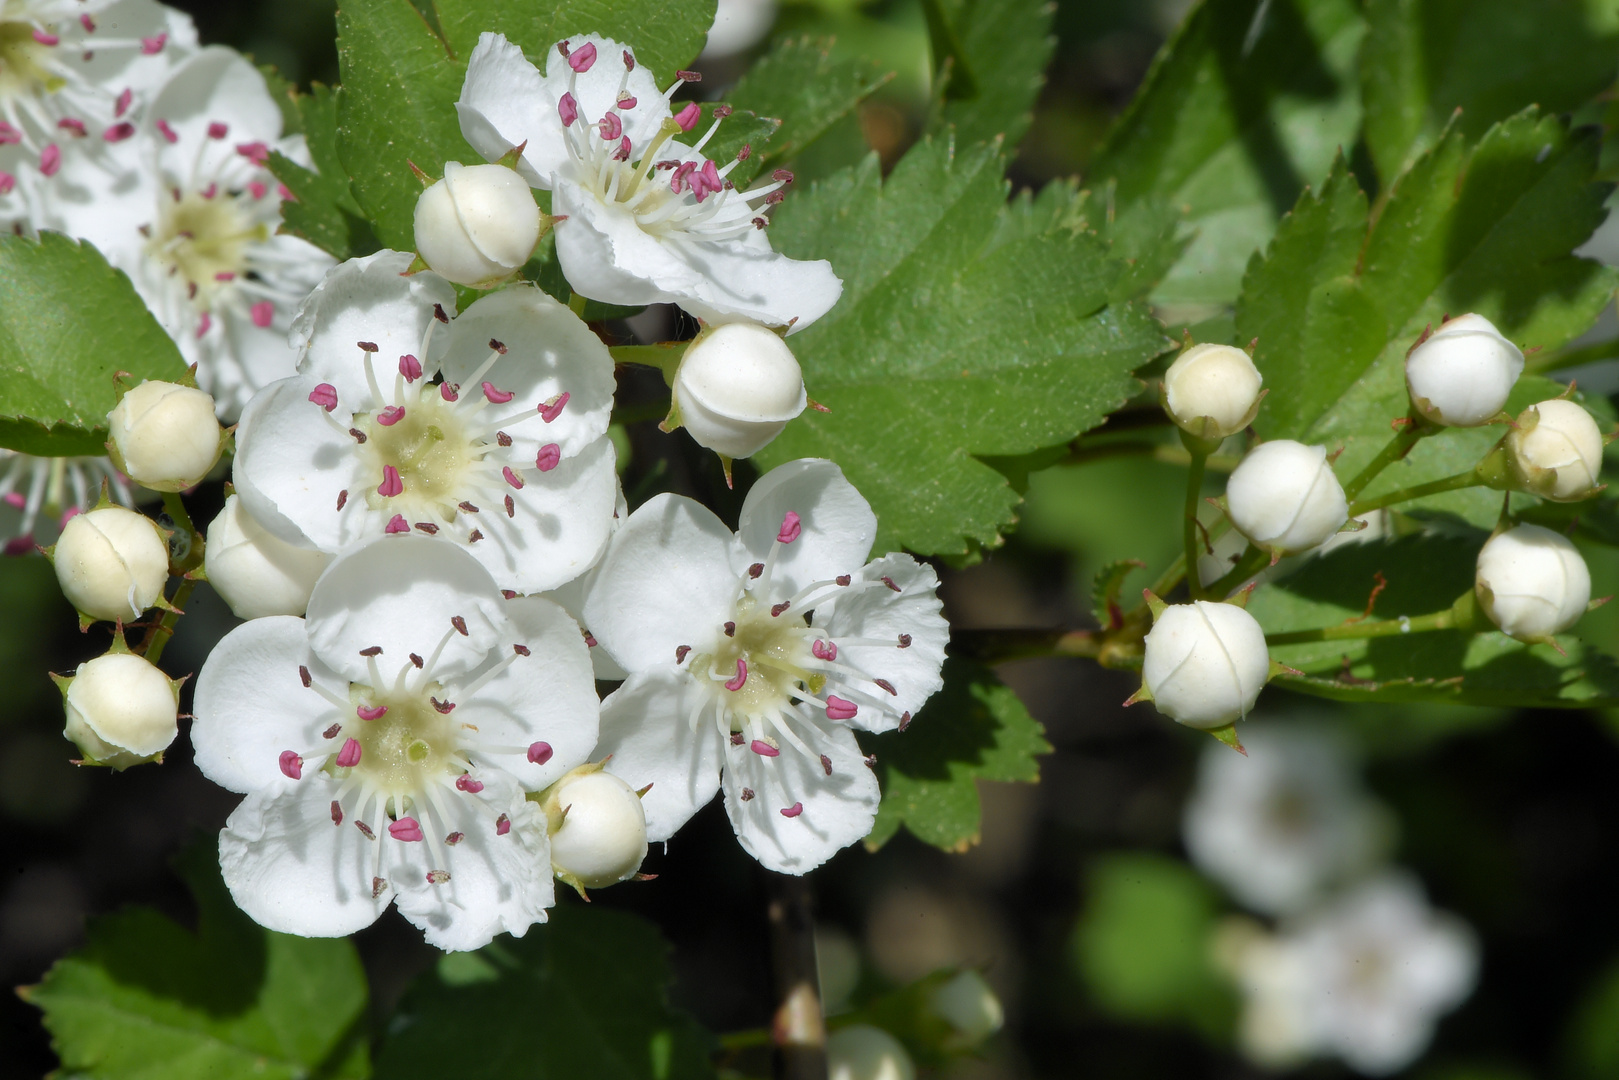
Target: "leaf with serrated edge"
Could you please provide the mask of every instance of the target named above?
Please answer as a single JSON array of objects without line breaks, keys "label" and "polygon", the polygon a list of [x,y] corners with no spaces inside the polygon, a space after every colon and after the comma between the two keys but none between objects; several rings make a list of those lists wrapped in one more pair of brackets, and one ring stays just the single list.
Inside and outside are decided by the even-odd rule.
[{"label": "leaf with serrated edge", "polygon": [[802,456],[835,459],[879,514],[879,551],[905,547],[921,553],[962,554],[974,543],[993,546],[1020,499],[1003,476],[973,455],[1012,456],[1070,440],[1120,406],[1139,386],[1128,373],[1166,346],[1161,330],[1143,307],[1107,304],[1121,270],[1103,243],[1091,234],[1054,228],[1024,200],[1007,206],[998,153],[990,146],[955,155],[947,141],[923,141],[882,182],[876,156],[786,200],[771,231],[779,249],[797,258],[828,258],[845,283],[842,300],[820,323],[789,339],[802,365],[809,394],[832,411],[806,412],[756,458],[762,469]]},{"label": "leaf with serrated edge", "polygon": [[282,203],[283,222],[278,231],[306,239],[339,259],[363,256],[377,250],[377,241],[355,200],[338,151],[337,100],[333,91],[317,82],[307,94],[294,94],[289,100],[306,143],[314,169],[306,168],[277,151],[270,155],[269,169],[293,196]]},{"label": "leaf with serrated edge", "polygon": [[36,455],[92,455],[105,453],[106,416],[116,403],[114,375],[121,370],[131,374],[130,386],[147,379],[180,380],[187,372],[176,346],[147,309],[124,274],[110,267],[94,246],[45,231],[38,240],[9,235],[0,237],[0,446]]},{"label": "leaf with serrated edge", "polygon": [[1036,782],[1039,774],[1037,757],[1051,751],[1040,725],[1017,698],[989,669],[964,661],[949,660],[944,667],[944,685],[904,730],[862,739],[865,748],[876,755],[876,768],[884,790],[877,820],[865,846],[873,850],[890,840],[902,825],[921,840],[945,850],[962,851],[978,841],[981,810],[977,780]]},{"label": "leaf with serrated edge", "polygon": [[[1016,147],[1032,121],[1032,109],[1044,83],[1044,74],[1057,42],[1050,32],[1056,5],[1045,0],[971,0],[965,3],[941,3],[972,74],[971,94],[948,100],[936,115],[933,130],[940,132],[953,127],[958,143],[964,147],[1001,138],[1007,147]],[[947,86],[947,95],[956,88]]]}]

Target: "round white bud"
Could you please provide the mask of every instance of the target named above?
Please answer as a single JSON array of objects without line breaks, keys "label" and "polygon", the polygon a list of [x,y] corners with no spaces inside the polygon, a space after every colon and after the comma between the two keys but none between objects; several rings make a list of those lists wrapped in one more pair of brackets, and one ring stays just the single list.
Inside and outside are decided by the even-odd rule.
[{"label": "round white bud", "polygon": [[168,382],[148,380],[128,391],[108,414],[110,437],[108,448],[113,461],[127,476],[144,486],[161,491],[179,491],[191,488],[205,478],[219,458],[226,438],[216,418],[214,398],[199,389]]},{"label": "round white bud", "polygon": [[1143,682],[1158,711],[1187,726],[1202,729],[1219,729],[1243,717],[1253,706],[1270,673],[1270,660],[1261,626],[1246,610],[1233,604],[1199,601],[1167,607],[1158,615],[1144,641]]},{"label": "round white bud", "polygon": [[675,376],[671,392],[682,426],[703,446],[729,458],[748,458],[773,440],[808,405],[801,369],[793,353],[775,332],[753,323],[726,323],[712,329],[687,348]]},{"label": "round white bud", "polygon": [[1573,543],[1560,533],[1536,525],[1522,524],[1490,538],[1479,553],[1476,570],[1476,594],[1487,616],[1508,636],[1525,640],[1546,639],[1574,625],[1585,611],[1590,600],[1591,582],[1588,567]]},{"label": "round white bud", "polygon": [[1438,424],[1462,427],[1483,425],[1501,412],[1525,364],[1523,352],[1499,332],[1489,320],[1476,313],[1450,319],[1411,352],[1406,361],[1406,379],[1413,406],[1426,418]]},{"label": "round white bud", "polygon": [[541,214],[528,184],[512,169],[500,164],[482,164],[469,167],[447,161],[443,178],[422,191],[413,216],[417,252],[430,269],[454,283],[482,288],[508,278],[529,260],[541,236]]},{"label": "round white bud", "polygon": [[1517,419],[1515,429],[1507,433],[1506,444],[1514,477],[1526,490],[1552,501],[1577,501],[1590,497],[1598,487],[1604,446],[1602,435],[1595,421],[1583,407],[1567,399],[1553,399],[1527,407]]},{"label": "round white bud", "polygon": [[886,1031],[870,1025],[856,1024],[839,1029],[828,1037],[826,1047],[829,1080],[914,1080],[916,1073],[915,1066],[903,1045]]},{"label": "round white bud", "polygon": [[178,687],[145,658],[129,653],[107,653],[83,664],[67,683],[65,698],[67,719],[64,734],[79,746],[87,761],[120,769],[153,759],[170,745],[177,735]]},{"label": "round white bud", "polygon": [[978,970],[967,968],[935,990],[930,999],[931,1010],[953,1026],[962,1040],[968,1044],[977,1044],[1001,1029],[1004,1022],[1004,1011],[1001,1003]]},{"label": "round white bud", "polygon": [[586,888],[601,888],[629,879],[639,868],[648,850],[646,821],[643,807],[635,790],[615,775],[597,768],[593,771],[578,771],[561,779],[545,800],[563,813],[561,823],[552,830],[550,841],[553,869],[566,880]]},{"label": "round white bud", "polygon": [[1165,410],[1174,422],[1189,433],[1202,439],[1220,439],[1236,433],[1250,424],[1257,413],[1261,391],[1262,377],[1245,350],[1226,345],[1198,344],[1184,350],[1166,371],[1162,383]]},{"label": "round white bud", "polygon": [[130,622],[158,601],[169,576],[169,544],[153,520],[123,507],[109,506],[76,515],[66,523],[53,551],[55,573],[65,596],[84,615],[100,620]]},{"label": "round white bud", "polygon": [[274,615],[303,615],[316,580],[331,559],[326,553],[296,547],[267,532],[245,509],[237,496],[232,495],[207,529],[205,551],[205,571],[210,584],[239,618],[252,619]]},{"label": "round white bud", "polygon": [[1227,485],[1228,512],[1235,527],[1257,546],[1286,555],[1314,549],[1335,534],[1348,520],[1348,506],[1344,490],[1327,461],[1325,448],[1287,440],[1272,440],[1251,449],[1231,475]]}]

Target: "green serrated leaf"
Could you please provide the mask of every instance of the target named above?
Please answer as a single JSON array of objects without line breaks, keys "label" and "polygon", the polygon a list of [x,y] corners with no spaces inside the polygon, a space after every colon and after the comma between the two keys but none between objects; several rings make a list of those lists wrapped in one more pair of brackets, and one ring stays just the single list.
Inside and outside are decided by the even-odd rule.
[{"label": "green serrated leaf", "polygon": [[1434,144],[1452,119],[1462,135],[1477,139],[1490,125],[1534,104],[1552,114],[1576,108],[1613,82],[1619,47],[1619,2],[1606,0],[1368,0],[1365,13],[1370,28],[1360,60],[1360,79],[1365,105],[1365,138],[1380,179],[1389,184],[1414,158]]},{"label": "green serrated leaf", "polygon": [[966,661],[948,660],[944,669],[944,686],[903,731],[863,739],[867,751],[875,753],[883,794],[875,825],[865,844],[873,850],[890,840],[901,825],[924,842],[946,850],[962,851],[978,841],[981,812],[977,780],[1037,782],[1039,755],[1051,752],[1041,726],[990,669]]},{"label": "green serrated leaf", "polygon": [[359,1080],[370,1075],[364,1029],[368,987],[355,948],[346,940],[300,938],[262,930],[236,909],[218,876],[216,849],[211,843],[195,845],[179,865],[199,903],[198,931],[192,934],[150,908],[135,908],[91,922],[84,947],[56,963],[38,986],[26,989],[24,998],[44,1011],[44,1021],[66,1072],[108,1080],[296,1080],[314,1075]]},{"label": "green serrated leaf", "polygon": [[476,1080],[711,1080],[716,1075],[707,1057],[712,1038],[690,1018],[668,1006],[668,946],[654,926],[628,913],[564,902],[553,909],[549,924],[532,928],[521,940],[504,937],[474,953],[449,955],[409,990],[378,1052],[377,1075],[396,1080],[439,1080],[447,1076]]},{"label": "green serrated leaf", "polygon": [[1325,178],[1337,149],[1353,147],[1361,117],[1354,62],[1366,27],[1355,0],[1303,0],[1270,4],[1249,49],[1255,0],[1207,0],[1192,11],[1155,60],[1144,85],[1108,137],[1089,173],[1099,183],[1112,178],[1121,217],[1139,201],[1153,196],[1183,210],[1188,249],[1153,294],[1163,304],[1228,304],[1237,298],[1248,256],[1264,244],[1304,187]]},{"label": "green serrated leaf", "polygon": [[1096,574],[1091,591],[1092,612],[1101,627],[1107,628],[1119,625],[1122,618],[1122,610],[1119,603],[1122,588],[1126,579],[1131,573],[1145,568],[1146,563],[1138,559],[1125,559],[1113,562],[1104,567]]},{"label": "green serrated leaf", "polygon": [[282,204],[283,223],[278,231],[304,238],[341,260],[370,254],[380,246],[354,197],[338,149],[337,94],[317,82],[307,94],[295,94],[289,99],[292,110],[298,118],[297,130],[303,132],[314,168],[307,169],[278,152],[271,153],[269,169],[293,196]]},{"label": "green serrated leaf", "polygon": [[[1345,447],[1337,466],[1340,477],[1353,476],[1392,437],[1390,422],[1409,409],[1403,373],[1404,355],[1426,325],[1438,325],[1446,313],[1480,312],[1526,349],[1554,349],[1588,329],[1619,284],[1619,272],[1571,254],[1602,220],[1608,186],[1592,182],[1598,143],[1595,133],[1569,132],[1561,122],[1528,111],[1492,128],[1474,146],[1453,130],[1403,176],[1369,227],[1365,199],[1341,160],[1319,193],[1304,195],[1266,252],[1251,263],[1237,315],[1238,340],[1259,339],[1255,360],[1270,390],[1255,426],[1263,436]],[[1501,428],[1449,431],[1424,441],[1403,463],[1387,470],[1365,494],[1371,495],[1449,475],[1471,466],[1501,434]],[[1439,497],[1419,507],[1456,513],[1482,528],[1493,524],[1500,497],[1476,490]],[[1544,380],[1524,379],[1508,406],[1514,410],[1561,391]]]},{"label": "green serrated leaf", "polygon": [[[730,104],[735,111],[721,122],[713,137],[704,145],[702,153],[722,166],[734,160],[745,145],[749,148],[749,158],[738,162],[726,179],[745,188],[748,180],[758,172],[762,158],[768,154],[769,144],[782,125],[780,119]],[[699,137],[710,129],[717,103],[707,103],[702,106],[702,118],[692,134]]]},{"label": "green serrated leaf", "polygon": [[0,236],[0,446],[35,455],[93,455],[105,453],[106,414],[115,404],[114,374],[128,371],[136,384],[146,379],[180,380],[187,372],[176,346],[147,309],[124,274],[112,268],[93,246],[47,231],[36,240],[10,235]]},{"label": "green serrated leaf", "polygon": [[764,469],[799,456],[835,459],[879,514],[879,552],[904,547],[922,553],[963,554],[971,544],[996,545],[1020,498],[1004,477],[973,455],[1013,456],[1068,441],[1126,401],[1137,385],[1128,373],[1166,346],[1161,330],[1143,307],[1108,304],[1123,268],[1094,234],[1055,227],[1026,201],[1007,206],[1000,157],[991,147],[956,155],[948,141],[924,140],[882,181],[876,156],[786,200],[770,230],[779,249],[797,258],[828,258],[845,283],[842,300],[821,322],[791,339],[811,395],[832,411],[805,413],[755,459]]},{"label": "green serrated leaf", "polygon": [[[953,128],[958,144],[964,147],[1000,140],[1006,148],[1015,147],[1028,129],[1035,101],[1044,83],[1044,74],[1057,42],[1050,32],[1056,5],[1045,0],[941,0],[937,7],[952,51],[964,58],[971,82],[964,84],[954,72],[943,88],[945,99],[930,127],[937,134]],[[943,60],[935,34],[935,64]]]}]

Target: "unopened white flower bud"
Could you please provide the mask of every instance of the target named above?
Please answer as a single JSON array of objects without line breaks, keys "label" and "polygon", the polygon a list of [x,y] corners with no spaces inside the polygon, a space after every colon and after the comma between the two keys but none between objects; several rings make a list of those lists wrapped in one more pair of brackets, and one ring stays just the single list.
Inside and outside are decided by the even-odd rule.
[{"label": "unopened white flower bud", "polygon": [[729,458],[747,458],[772,441],[808,405],[800,364],[779,335],[757,324],[737,322],[719,325],[693,342],[682,358],[671,391],[681,424],[699,444]]},{"label": "unopened white flower bud", "polygon": [[79,746],[88,762],[121,769],[156,758],[177,736],[178,686],[145,658],[126,652],[112,652],[81,665],[75,675],[64,681],[67,719],[64,734]]},{"label": "unopened white flower bud", "polygon": [[226,437],[216,418],[214,399],[201,389],[151,379],[128,391],[107,416],[111,438],[107,446],[114,462],[127,476],[144,486],[161,491],[186,490],[203,480],[219,459]]},{"label": "unopened white flower bud", "polygon": [[415,239],[418,255],[433,271],[452,282],[463,285],[483,287],[510,277],[528,261],[541,237],[541,214],[528,184],[514,170],[501,164],[483,164],[467,167],[455,162],[446,162],[444,177],[424,190],[418,200],[414,218]]},{"label": "unopened white flower bud", "polygon": [[243,507],[239,498],[233,494],[206,530],[205,570],[209,582],[239,618],[252,619],[274,615],[303,615],[316,580],[330,560],[329,554],[296,547],[267,532]]},{"label": "unopened white flower bud", "polygon": [[1514,478],[1527,490],[1551,501],[1578,501],[1594,494],[1598,486],[1604,445],[1602,435],[1595,421],[1583,407],[1567,399],[1552,399],[1528,407],[1517,417],[1516,426],[1505,439]]},{"label": "unopened white flower bud", "polygon": [[1162,383],[1164,408],[1173,421],[1188,433],[1203,439],[1221,439],[1240,431],[1251,423],[1258,411],[1262,377],[1245,350],[1226,345],[1198,344],[1184,350],[1166,371]]},{"label": "unopened white flower bud", "polygon": [[52,553],[57,578],[65,596],[81,613],[94,619],[129,622],[137,618],[160,598],[169,575],[168,543],[153,520],[123,507],[109,506],[75,515],[64,527]]},{"label": "unopened white flower bud", "polygon": [[1476,313],[1450,319],[1412,350],[1406,361],[1406,380],[1413,405],[1423,416],[1436,423],[1452,426],[1480,426],[1500,414],[1524,366],[1524,354],[1487,319]]},{"label": "unopened white flower bud", "polygon": [[562,879],[583,888],[601,888],[623,881],[636,874],[648,850],[645,813],[636,791],[618,777],[601,769],[599,765],[586,765],[565,776],[546,792],[543,802],[553,823],[550,841],[553,868]]},{"label": "unopened white flower bud", "polygon": [[856,1024],[837,1030],[828,1037],[826,1047],[829,1080],[914,1080],[916,1073],[914,1063],[902,1044],[886,1031],[870,1025]]},{"label": "unopened white flower bud", "polygon": [[1348,505],[1343,488],[1326,459],[1326,449],[1289,440],[1275,440],[1259,445],[1249,452],[1231,475],[1227,485],[1228,512],[1235,527],[1258,547],[1285,554],[1307,551],[1326,541],[1348,521]]},{"label": "unopened white flower bud", "polygon": [[1143,684],[1159,712],[1187,726],[1202,729],[1219,729],[1243,717],[1253,706],[1270,673],[1270,660],[1261,626],[1246,610],[1233,604],[1199,601],[1188,604],[1168,606],[1159,613],[1144,641]]},{"label": "unopened white flower bud", "polygon": [[970,1045],[977,1044],[1001,1029],[1004,1022],[1004,1011],[1001,1003],[978,970],[968,967],[934,991],[930,999],[931,1010],[954,1027],[962,1041]]},{"label": "unopened white flower bud", "polygon": [[1479,553],[1476,570],[1476,595],[1486,614],[1506,635],[1523,640],[1544,640],[1574,625],[1585,611],[1590,600],[1591,582],[1588,567],[1573,543],[1560,533],[1536,525],[1522,524],[1490,538]]}]

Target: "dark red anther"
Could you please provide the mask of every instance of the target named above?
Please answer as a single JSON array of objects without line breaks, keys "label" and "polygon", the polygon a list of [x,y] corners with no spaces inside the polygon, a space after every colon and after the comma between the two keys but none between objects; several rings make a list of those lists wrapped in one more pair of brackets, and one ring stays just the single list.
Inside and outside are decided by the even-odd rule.
[{"label": "dark red anther", "polygon": [[[375,840],[375,833],[364,821],[356,819],[355,824],[358,830],[369,840]],[[375,896],[376,883],[383,880],[379,878],[373,878]]]},{"label": "dark red anther", "polygon": [[743,744],[745,740],[744,735],[740,732],[732,732],[730,738],[731,745],[739,746]]},{"label": "dark red anther", "polygon": [[504,598],[509,600],[517,598],[519,594],[515,590],[507,589],[502,589],[501,591]]},{"label": "dark red anther", "polygon": [[872,680],[875,684],[893,696],[897,696],[897,691],[889,681],[880,678]]},{"label": "dark red anther", "polygon": [[456,704],[452,702],[446,701],[441,702],[435,698],[430,696],[430,703],[438,713],[447,715],[456,708]]},{"label": "dark red anther", "polygon": [[306,666],[300,665],[298,670],[302,684],[305,688],[310,688],[312,683],[310,672]]},{"label": "dark red anther", "polygon": [[488,347],[492,350],[502,355],[507,354],[507,348],[504,344],[495,338],[491,338],[488,343]]},{"label": "dark red anther", "polygon": [[702,76],[699,72],[688,70],[677,70],[676,75],[677,79],[686,82],[694,83],[702,81]]},{"label": "dark red anther", "polygon": [[419,522],[414,524],[414,528],[423,533],[429,535],[435,535],[439,532],[439,528],[435,523]]},{"label": "dark red anther", "polygon": [[556,47],[558,52],[564,58],[568,58],[570,51],[570,41],[566,39],[557,43]]},{"label": "dark red anther", "polygon": [[445,838],[445,844],[448,846],[454,846],[465,840],[465,834],[458,831],[449,833]]},{"label": "dark red anther", "polygon": [[790,184],[794,182],[794,175],[790,170],[784,169],[777,169],[772,174],[772,179],[785,184]]},{"label": "dark red anther", "polygon": [[508,518],[515,518],[515,504],[512,496],[509,494],[504,497],[504,505]]},{"label": "dark red anther", "polygon": [[744,788],[740,795],[740,801],[745,802],[750,801],[756,796],[753,790],[749,788]]},{"label": "dark red anther", "polygon": [[439,322],[447,324],[451,322],[442,305],[434,303],[434,316]]},{"label": "dark red anther", "polygon": [[828,756],[824,754],[820,756],[820,761],[824,771],[827,776],[832,775],[833,769],[831,760]]},{"label": "dark red anther", "polygon": [[633,71],[635,67],[636,63],[635,59],[630,51],[626,49],[622,54],[623,62],[627,71]]},{"label": "dark red anther", "polygon": [[381,646],[373,646],[359,651],[362,657],[374,657],[382,654],[383,650]]},{"label": "dark red anther", "polygon": [[511,826],[509,815],[503,813],[497,818],[496,827],[497,836],[503,836],[509,834]]},{"label": "dark red anther", "polygon": [[893,591],[898,592],[902,591],[901,587],[894,582],[891,577],[883,576],[879,579]]},{"label": "dark red anther", "polygon": [[907,711],[902,714],[898,728],[899,731],[904,731],[910,724],[912,717],[911,713]]},{"label": "dark red anther", "polygon": [[911,646],[912,642],[912,635],[903,633],[898,636],[898,648],[907,648]]},{"label": "dark red anther", "polygon": [[365,433],[356,428],[352,428],[347,432],[360,444],[364,444],[367,440]]},{"label": "dark red anther", "polygon": [[767,205],[775,205],[781,203],[785,198],[784,191],[778,190],[769,193],[766,197],[765,201]]},{"label": "dark red anther", "polygon": [[852,579],[851,575],[841,575],[835,578],[835,583],[839,586],[847,586],[851,584]]},{"label": "dark red anther", "polygon": [[454,629],[463,636],[469,636],[468,629],[464,617],[457,615],[451,617],[451,622]]},{"label": "dark red anther", "polygon": [[484,539],[484,536],[479,529],[473,529],[468,538],[468,543],[475,543]]},{"label": "dark red anther", "polygon": [[756,579],[761,576],[765,565],[761,562],[756,562],[749,567],[748,572],[750,578]]},{"label": "dark red anther", "polygon": [[341,512],[344,508],[348,498],[348,493],[347,489],[343,489],[339,493],[336,504],[336,510]]},{"label": "dark red anther", "polygon": [[497,444],[502,447],[510,447],[513,441],[510,435],[502,431],[496,431]]},{"label": "dark red anther", "polygon": [[513,647],[515,655],[526,657],[531,655],[531,649],[524,645],[514,643]]},{"label": "dark red anther", "polygon": [[688,645],[678,645],[675,651],[677,665],[682,663],[691,650],[692,647]]},{"label": "dark red anther", "polygon": [[470,513],[480,513],[479,508],[467,501],[464,501],[458,504],[459,508],[464,511]]},{"label": "dark red anther", "polygon": [[727,637],[734,637],[736,629],[736,623],[732,621],[728,621],[722,625],[724,632]]},{"label": "dark red anther", "polygon": [[863,761],[866,767],[874,769],[878,760],[876,755],[872,754],[865,757]]},{"label": "dark red anther", "polygon": [[332,800],[330,804],[330,814],[334,826],[341,826],[344,816],[340,803],[336,800]]},{"label": "dark red anther", "polygon": [[745,161],[749,159],[752,153],[751,144],[744,144],[738,152],[736,156],[736,160],[741,161]]},{"label": "dark red anther", "polygon": [[716,120],[721,120],[729,117],[734,111],[732,107],[726,104],[720,104],[715,106],[713,111],[713,115]]},{"label": "dark red anther", "polygon": [[783,602],[772,606],[771,613],[772,617],[778,617],[790,607],[790,602]]},{"label": "dark red anther", "polygon": [[342,723],[334,723],[322,732],[322,737],[328,740],[336,738],[342,731]]},{"label": "dark red anther", "polygon": [[358,348],[367,353],[375,353],[379,351],[378,345],[372,342],[360,341],[356,343]]},{"label": "dark red anther", "polygon": [[409,654],[409,661],[419,670],[424,667],[424,661],[422,657],[413,652]]}]

